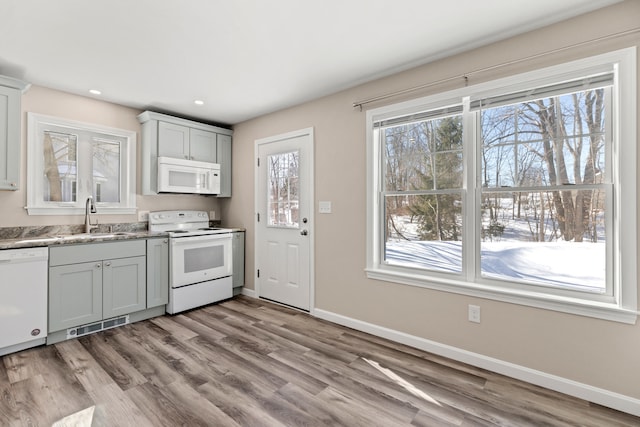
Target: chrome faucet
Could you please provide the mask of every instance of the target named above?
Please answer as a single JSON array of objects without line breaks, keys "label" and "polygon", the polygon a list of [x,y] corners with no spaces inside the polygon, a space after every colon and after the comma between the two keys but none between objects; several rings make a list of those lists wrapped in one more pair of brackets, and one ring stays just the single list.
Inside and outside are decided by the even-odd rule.
[{"label": "chrome faucet", "polygon": [[97,212],[94,204],[92,196],[89,196],[86,201],[85,208],[85,233],[90,233],[92,229],[98,228],[97,221],[95,225],[91,224],[90,215],[90,213],[95,213]]}]

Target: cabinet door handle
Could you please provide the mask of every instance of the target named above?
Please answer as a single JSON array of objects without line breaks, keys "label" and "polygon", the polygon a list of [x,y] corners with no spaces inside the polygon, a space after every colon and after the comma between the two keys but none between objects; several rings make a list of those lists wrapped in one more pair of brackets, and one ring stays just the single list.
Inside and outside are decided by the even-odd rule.
[{"label": "cabinet door handle", "polygon": [[111,266],[111,262],[106,262],[105,265],[107,267]]},{"label": "cabinet door handle", "polygon": [[97,263],[96,266],[96,268],[101,268],[102,265],[99,263]]}]

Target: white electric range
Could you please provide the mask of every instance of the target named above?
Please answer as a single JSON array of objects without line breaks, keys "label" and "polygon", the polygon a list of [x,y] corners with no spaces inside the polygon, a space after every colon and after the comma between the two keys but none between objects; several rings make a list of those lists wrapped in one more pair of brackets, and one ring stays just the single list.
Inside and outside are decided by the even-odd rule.
[{"label": "white electric range", "polygon": [[210,227],[208,213],[203,211],[185,210],[187,211],[158,211],[149,213],[149,232],[167,232],[169,236],[170,280],[169,303],[166,309],[168,313],[173,314],[233,297],[232,272],[232,229]]}]

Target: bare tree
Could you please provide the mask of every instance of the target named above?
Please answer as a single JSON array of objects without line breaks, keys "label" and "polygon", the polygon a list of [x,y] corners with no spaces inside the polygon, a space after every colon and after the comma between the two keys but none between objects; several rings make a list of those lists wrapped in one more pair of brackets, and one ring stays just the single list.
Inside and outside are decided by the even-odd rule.
[{"label": "bare tree", "polygon": [[[553,191],[552,202],[558,224],[559,232],[564,240],[582,242],[587,230],[591,230],[590,223],[593,217],[593,190],[571,190],[569,184],[594,184],[599,170],[597,161],[603,147],[604,105],[604,90],[598,89],[573,94],[562,99],[556,97],[525,103],[524,107],[534,114],[541,132],[543,151],[538,153],[545,162],[550,184],[566,186],[561,191]],[[588,135],[589,147],[584,147],[584,135]],[[586,130],[582,127],[586,122]]]},{"label": "bare tree", "polygon": [[43,145],[44,159],[44,173],[49,185],[49,201],[62,201],[62,190],[59,170],[52,139],[51,132],[45,132],[44,135]]}]

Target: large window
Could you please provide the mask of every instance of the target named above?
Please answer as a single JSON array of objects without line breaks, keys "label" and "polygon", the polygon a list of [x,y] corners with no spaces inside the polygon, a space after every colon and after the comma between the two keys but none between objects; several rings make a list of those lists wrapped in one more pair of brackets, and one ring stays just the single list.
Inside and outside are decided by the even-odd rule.
[{"label": "large window", "polygon": [[473,87],[368,111],[369,167],[368,276],[373,278],[423,286],[616,320],[635,322],[637,299],[636,278],[635,109],[635,50],[625,50]]},{"label": "large window", "polygon": [[28,214],[79,214],[84,213],[86,199],[91,196],[95,203],[99,213],[135,213],[135,132],[102,127],[29,113],[28,118]]}]

